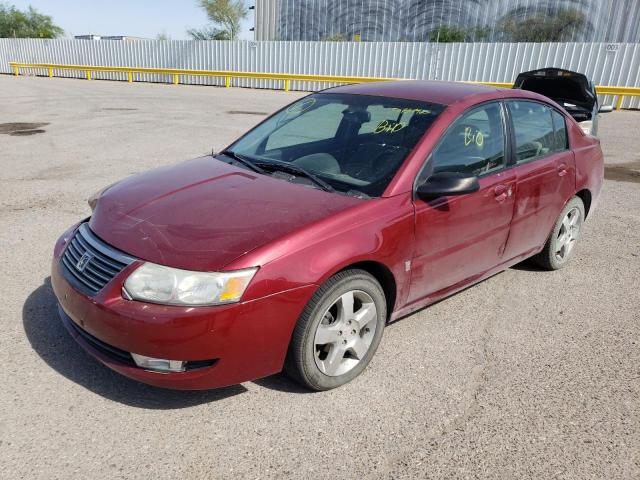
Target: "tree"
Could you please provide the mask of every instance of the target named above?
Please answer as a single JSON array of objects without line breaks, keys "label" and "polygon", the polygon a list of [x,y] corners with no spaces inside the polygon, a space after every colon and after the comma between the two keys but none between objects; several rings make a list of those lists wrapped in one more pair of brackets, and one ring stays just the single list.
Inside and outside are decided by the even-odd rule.
[{"label": "tree", "polygon": [[454,26],[442,25],[433,29],[429,34],[429,41],[441,43],[464,42],[476,42],[488,39],[490,32],[490,28],[487,26],[481,26],[465,28]]},{"label": "tree", "polygon": [[429,34],[429,40],[432,42],[446,43],[457,42],[464,42],[467,36],[467,31],[461,27],[443,25],[432,30]]},{"label": "tree", "polygon": [[343,42],[347,40],[346,36],[344,34],[338,33],[323,38],[322,41],[333,42]]},{"label": "tree", "polygon": [[468,41],[473,42],[478,42],[485,41],[489,40],[491,32],[491,28],[485,24],[484,26],[480,26],[474,27],[468,30]]},{"label": "tree", "polygon": [[187,34],[194,40],[230,40],[228,32],[223,30],[218,29],[212,26],[208,26],[201,29],[197,29],[193,28],[187,30]]},{"label": "tree", "polygon": [[516,42],[558,42],[569,41],[585,28],[587,21],[583,12],[575,9],[559,9],[553,12],[539,12],[531,16],[522,15],[520,9],[515,9],[501,18],[498,23],[498,29],[503,35],[505,40]]},{"label": "tree", "polygon": [[170,41],[171,39],[171,37],[164,31],[156,35],[156,40],[161,41]]},{"label": "tree", "polygon": [[199,29],[190,29],[186,32],[193,38],[199,40],[213,39],[216,40],[235,40],[240,32],[240,23],[247,16],[248,12],[244,0],[199,0],[199,4],[205,11],[212,25]]},{"label": "tree", "polygon": [[51,16],[44,15],[35,10],[33,7],[29,7],[26,11],[22,11],[5,3],[0,3],[0,37],[19,38],[56,38],[64,35],[64,30],[58,26],[54,24]]}]

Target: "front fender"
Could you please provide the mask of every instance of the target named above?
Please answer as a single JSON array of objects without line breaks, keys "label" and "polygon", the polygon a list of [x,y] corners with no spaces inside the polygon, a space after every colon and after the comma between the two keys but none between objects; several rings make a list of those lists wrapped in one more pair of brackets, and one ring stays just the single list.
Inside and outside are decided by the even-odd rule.
[{"label": "front fender", "polygon": [[247,300],[310,284],[320,285],[337,272],[359,262],[375,262],[387,268],[393,276],[396,284],[396,309],[403,305],[408,293],[411,272],[406,268],[413,255],[414,241],[414,212],[410,194],[392,197],[373,199],[295,232],[245,255],[226,267],[230,270],[261,266],[243,298]]}]

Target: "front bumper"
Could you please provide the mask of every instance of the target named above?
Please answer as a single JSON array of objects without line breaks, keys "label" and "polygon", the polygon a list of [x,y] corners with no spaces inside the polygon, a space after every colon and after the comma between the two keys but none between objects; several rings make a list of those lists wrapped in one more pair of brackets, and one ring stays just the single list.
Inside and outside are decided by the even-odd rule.
[{"label": "front bumper", "polygon": [[[316,287],[310,285],[279,293],[256,300],[237,304],[198,308],[157,305],[123,299],[121,294],[122,282],[134,266],[123,271],[94,297],[89,297],[74,289],[63,276],[59,264],[59,257],[64,246],[58,243],[53,259],[51,280],[54,292],[59,302],[59,311],[63,322],[75,340],[91,355],[110,368],[139,381],[161,387],[177,389],[206,389],[222,387],[267,376],[281,371],[295,323]],[[190,361],[196,364],[204,361],[208,366],[177,373],[160,373],[148,371],[131,364],[119,352],[131,352],[151,357]]]}]

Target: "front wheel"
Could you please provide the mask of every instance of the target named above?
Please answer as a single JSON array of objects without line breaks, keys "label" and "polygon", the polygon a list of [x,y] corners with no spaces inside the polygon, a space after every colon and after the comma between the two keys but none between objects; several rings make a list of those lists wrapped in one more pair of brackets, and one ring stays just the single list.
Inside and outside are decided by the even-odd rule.
[{"label": "front wheel", "polygon": [[548,239],[543,249],[539,254],[535,255],[532,259],[538,266],[548,270],[556,270],[565,266],[573,255],[576,244],[579,238],[585,215],[584,205],[581,199],[577,197],[573,197],[566,205],[560,214]]},{"label": "front wheel", "polygon": [[335,388],[348,382],[360,374],[366,367],[375,353],[381,339],[387,316],[386,299],[382,288],[375,278],[365,271],[353,269],[338,273],[321,286],[306,306],[293,333],[285,368],[287,373],[297,381],[310,389],[319,391]]}]

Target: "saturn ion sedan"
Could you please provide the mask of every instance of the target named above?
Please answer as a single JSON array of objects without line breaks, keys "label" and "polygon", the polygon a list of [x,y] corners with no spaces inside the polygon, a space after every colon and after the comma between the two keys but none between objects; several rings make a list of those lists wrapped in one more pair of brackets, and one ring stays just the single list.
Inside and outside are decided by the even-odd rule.
[{"label": "saturn ion sedan", "polygon": [[278,111],[221,152],[126,178],[89,198],[92,215],[66,231],[55,245],[51,277],[62,321],[77,342],[103,364],[129,377],[157,386],[179,389],[211,389],[264,377],[283,370],[311,390],[327,390],[344,384],[358,376],[370,362],[389,323],[529,258],[544,269],[559,270],[572,258],[584,222],[594,210],[603,182],[603,156],[598,139],[585,133],[564,109],[546,97],[527,91],[446,82],[404,81],[344,86],[309,95]]}]

